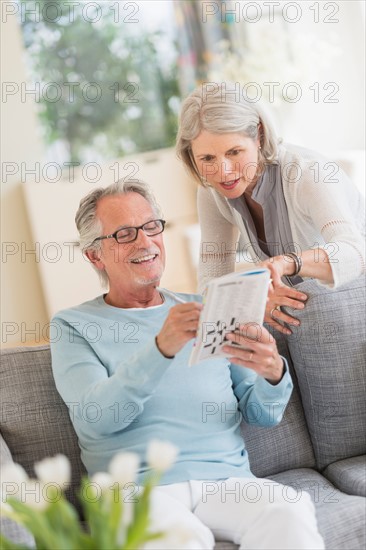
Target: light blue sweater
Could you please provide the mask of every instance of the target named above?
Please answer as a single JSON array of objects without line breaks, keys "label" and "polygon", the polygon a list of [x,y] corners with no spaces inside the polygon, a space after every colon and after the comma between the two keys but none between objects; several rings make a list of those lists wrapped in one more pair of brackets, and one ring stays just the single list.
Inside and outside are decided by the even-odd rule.
[{"label": "light blue sweater", "polygon": [[[145,460],[147,444],[151,438],[167,440],[178,446],[180,451],[176,464],[163,477],[161,484],[174,483],[194,479],[221,479],[231,477],[252,477],[247,453],[240,431],[242,416],[250,423],[262,426],[274,426],[280,421],[292,390],[292,382],[286,366],[286,372],[278,385],[272,385],[249,369],[233,364],[222,358],[204,361],[192,367],[187,366],[193,341],[189,342],[172,360],[164,358],[156,347],[154,338],[161,328],[171,307],[177,303],[173,295],[161,289],[166,299],[162,305],[146,308],[123,309],[107,305],[101,296],[77,306],[60,312],[52,319],[50,335],[53,373],[58,391],[69,408],[70,417],[78,436],[82,459],[89,474],[106,470],[114,454],[122,450],[139,453],[141,463],[139,482],[148,467]],[[187,301],[202,301],[198,295],[176,294]]]}]

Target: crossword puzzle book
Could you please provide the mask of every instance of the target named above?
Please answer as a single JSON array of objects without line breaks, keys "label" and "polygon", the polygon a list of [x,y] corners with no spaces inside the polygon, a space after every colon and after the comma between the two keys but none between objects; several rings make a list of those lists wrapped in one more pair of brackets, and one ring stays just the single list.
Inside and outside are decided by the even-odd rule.
[{"label": "crossword puzzle book", "polygon": [[212,280],[208,284],[204,300],[204,306],[202,310],[196,339],[189,362],[189,367],[209,357],[225,356],[221,349],[225,342],[226,333],[239,329],[240,325],[249,323],[261,326],[263,322],[270,279],[270,273],[268,269],[262,268],[256,269],[229,274]]}]

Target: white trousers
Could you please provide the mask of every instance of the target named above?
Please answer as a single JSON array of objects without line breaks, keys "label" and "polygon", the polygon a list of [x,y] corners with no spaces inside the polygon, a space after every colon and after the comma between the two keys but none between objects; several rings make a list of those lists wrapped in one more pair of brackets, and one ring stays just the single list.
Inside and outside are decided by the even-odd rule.
[{"label": "white trousers", "polygon": [[192,481],[156,487],[152,492],[151,507],[152,530],[166,531],[166,538],[149,542],[143,548],[147,550],[159,550],[163,548],[196,550],[203,549],[213,549],[216,541],[231,541],[239,545],[240,549],[285,550],[293,550],[302,549],[306,550],[325,549],[324,542],[318,530],[314,507],[309,494],[278,483],[269,479],[251,478],[230,478],[225,480],[215,481]]}]

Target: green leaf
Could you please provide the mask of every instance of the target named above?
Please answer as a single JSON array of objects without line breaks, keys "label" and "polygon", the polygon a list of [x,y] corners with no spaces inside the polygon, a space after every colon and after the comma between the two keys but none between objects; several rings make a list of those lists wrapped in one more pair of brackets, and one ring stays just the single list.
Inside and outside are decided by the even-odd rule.
[{"label": "green leaf", "polygon": [[123,511],[123,495],[119,489],[117,493],[114,489],[112,494],[109,495],[110,499],[110,510],[108,522],[108,528],[110,535],[110,544],[117,548],[117,542],[121,524]]},{"label": "green leaf", "polygon": [[37,509],[23,503],[13,498],[9,498],[7,502],[17,514],[17,521],[32,533],[36,540],[41,544],[43,548],[47,549],[56,548],[57,539],[55,539],[54,534],[48,523],[44,510]]},{"label": "green leaf", "polygon": [[107,505],[105,507],[106,501],[103,494],[97,495],[95,498],[91,499],[87,497],[87,487],[92,483],[86,478],[82,480],[81,489],[79,496],[83,509],[85,518],[88,524],[91,538],[99,550],[110,550],[111,546],[110,541],[110,535],[108,527],[110,509]]},{"label": "green leaf", "polygon": [[152,490],[157,483],[160,476],[156,473],[154,474],[150,473],[145,479],[142,492],[135,506],[133,523],[129,526],[125,543],[125,548],[130,549],[139,547],[145,539],[148,533],[150,518],[149,514],[150,510],[150,499]]}]

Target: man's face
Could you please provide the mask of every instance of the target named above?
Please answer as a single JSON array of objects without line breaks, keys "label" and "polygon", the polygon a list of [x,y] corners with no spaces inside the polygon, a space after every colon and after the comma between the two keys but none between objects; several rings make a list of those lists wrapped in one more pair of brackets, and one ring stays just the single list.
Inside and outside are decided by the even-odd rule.
[{"label": "man's face", "polygon": [[[141,228],[134,243],[120,244],[113,238],[101,240],[102,251],[98,261],[93,262],[98,269],[105,269],[109,279],[110,290],[120,292],[126,290],[127,293],[149,285],[157,286],[163,273],[165,265],[165,251],[163,242],[162,233],[151,237],[147,236]],[[108,235],[123,227],[139,226],[158,217],[154,212],[147,200],[137,193],[133,192],[127,194],[101,198],[97,206],[97,216],[101,222],[103,235]]]}]

